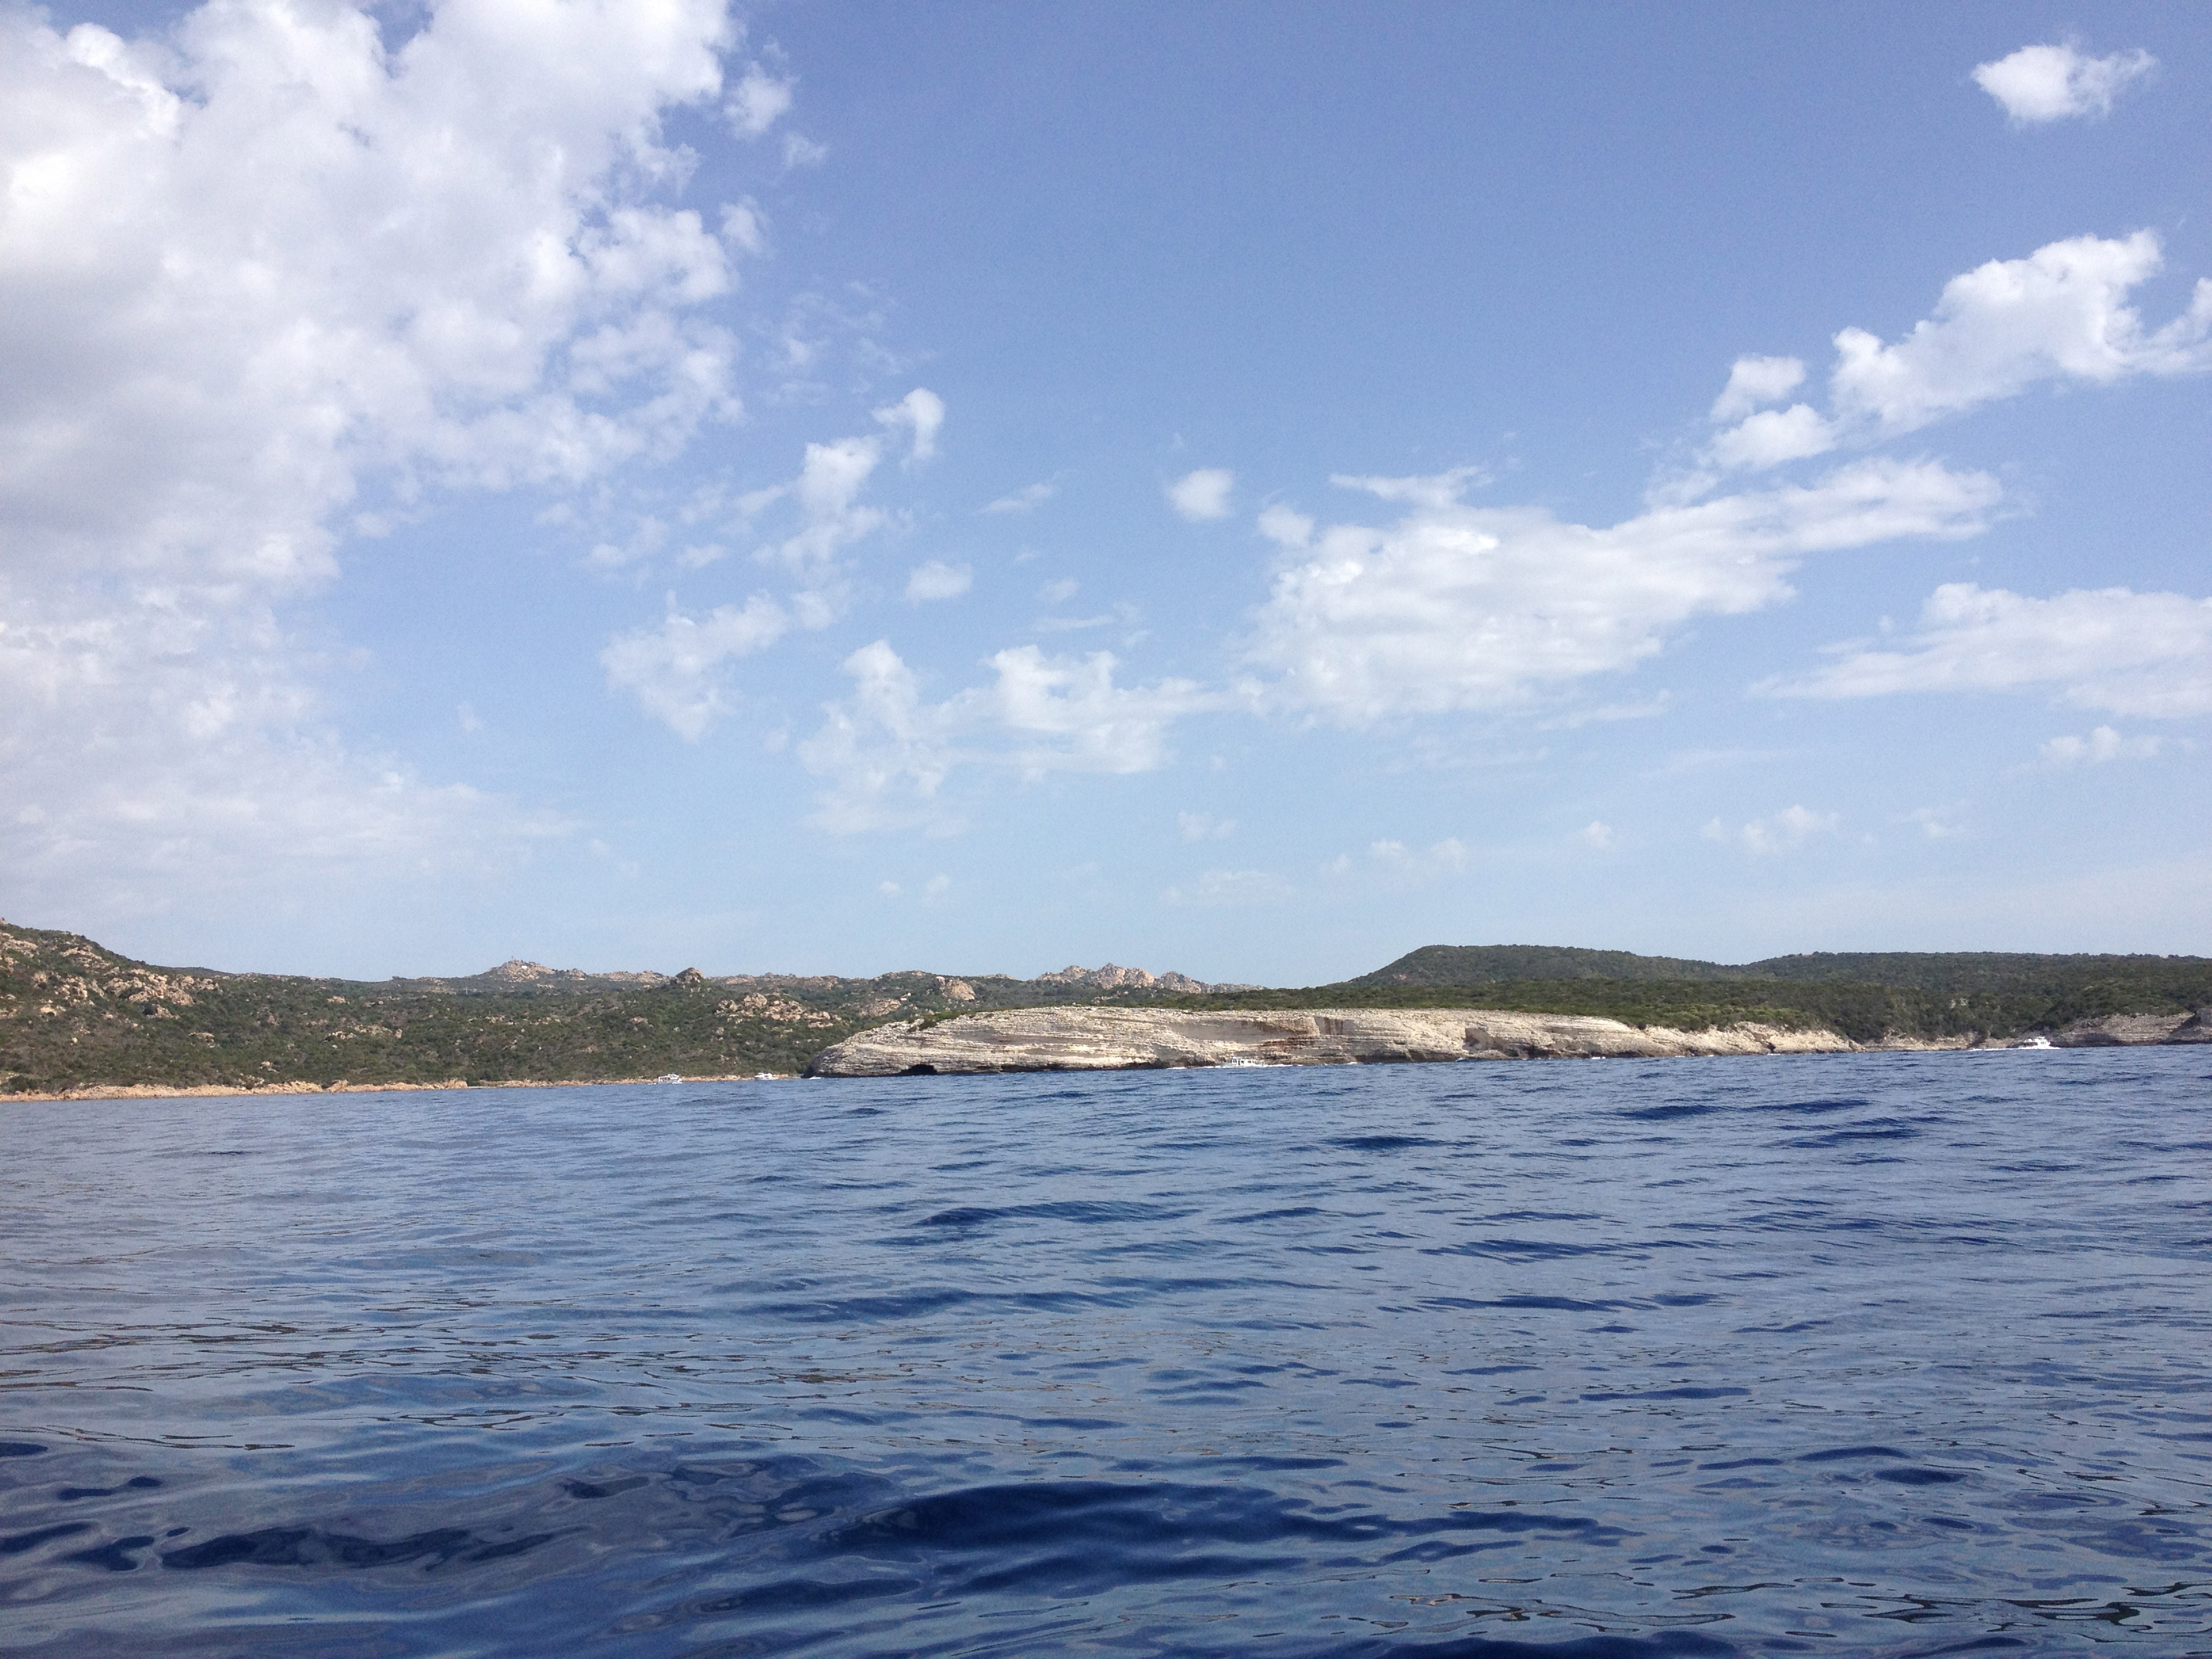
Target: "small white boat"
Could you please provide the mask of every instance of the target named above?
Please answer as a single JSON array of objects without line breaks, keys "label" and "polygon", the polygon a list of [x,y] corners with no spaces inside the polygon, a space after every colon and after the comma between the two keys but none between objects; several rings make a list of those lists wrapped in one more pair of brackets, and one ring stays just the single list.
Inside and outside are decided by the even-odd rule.
[{"label": "small white boat", "polygon": [[2039,1034],[2030,1036],[2023,1039],[2014,1046],[2019,1048],[2030,1049],[2051,1049],[2055,1047],[2047,1036]]},{"label": "small white boat", "polygon": [[681,1075],[671,1073],[654,1079],[655,1083],[665,1085],[681,1084],[684,1080]]}]

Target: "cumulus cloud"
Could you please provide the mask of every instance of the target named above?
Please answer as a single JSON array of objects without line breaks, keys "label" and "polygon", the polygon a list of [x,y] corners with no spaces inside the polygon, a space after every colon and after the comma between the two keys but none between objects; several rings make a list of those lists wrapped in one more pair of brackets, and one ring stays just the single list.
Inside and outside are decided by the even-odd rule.
[{"label": "cumulus cloud", "polygon": [[792,79],[774,76],[757,62],[749,66],[731,93],[723,112],[732,131],[740,137],[750,139],[763,136],[793,106],[796,85]]},{"label": "cumulus cloud", "polygon": [[945,418],[945,405],[939,397],[925,388],[915,388],[896,404],[873,411],[875,420],[891,429],[904,428],[910,435],[909,459],[917,462],[931,459],[935,452],[937,436]]},{"label": "cumulus cloud", "polygon": [[1707,823],[1701,833],[1707,839],[1738,845],[1751,856],[1764,857],[1797,850],[1815,838],[1832,836],[1839,830],[1841,820],[1838,813],[1814,811],[1797,804],[1767,817],[1753,820],[1732,830],[1717,817]]},{"label": "cumulus cloud", "polygon": [[2157,66],[2155,58],[2140,48],[2100,58],[2087,56],[2071,43],[2028,45],[2003,58],[1978,65],[1972,73],[1976,82],[2003,107],[2014,125],[2042,125],[2066,118],[2108,115],[2117,93]]},{"label": "cumulus cloud", "polygon": [[[699,309],[733,287],[732,244],[665,198],[689,166],[659,135],[666,112],[719,100],[733,31],[721,0],[532,9],[448,0],[396,48],[362,9],[240,2],[193,11],[161,42],[128,40],[91,23],[60,32],[27,8],[0,12],[0,161],[12,175],[0,231],[0,520],[9,526],[9,581],[0,599],[0,740],[15,798],[43,804],[0,822],[0,860],[116,890],[155,868],[389,855],[418,864],[444,836],[480,851],[507,831],[524,848],[542,821],[492,799],[416,784],[377,757],[349,757],[319,724],[319,669],[286,630],[280,607],[332,579],[345,516],[367,489],[407,506],[437,488],[570,487],[679,448],[704,422],[735,415],[733,339]],[[362,835],[325,833],[353,815]]]},{"label": "cumulus cloud", "polygon": [[1395,714],[1515,707],[1583,677],[1624,670],[1662,650],[1671,631],[1698,614],[1746,614],[1788,598],[1787,576],[1802,556],[1902,538],[1959,538],[1981,531],[2001,497],[1995,480],[1929,464],[1871,460],[1838,470],[1814,483],[1656,509],[1607,528],[1564,523],[1537,509],[1476,509],[1452,504],[1420,507],[1387,528],[1339,524],[1297,545],[1257,617],[1249,657],[1278,677],[1267,695],[1277,707],[1306,709],[1352,726]]},{"label": "cumulus cloud", "polygon": [[2069,591],[2045,600],[1959,582],[1937,587],[1923,606],[1918,630],[1897,647],[1844,647],[1827,666],[1800,678],[1765,682],[1758,689],[1772,695],[1832,699],[1929,692],[2044,691],[2065,704],[2123,715],[2172,718],[2212,714],[2212,602],[2168,592],[2138,593],[2125,588]]},{"label": "cumulus cloud", "polygon": [[1759,470],[1825,453],[1837,446],[1838,435],[1831,422],[1807,404],[1796,404],[1784,410],[1765,410],[1749,415],[1734,426],[1715,436],[1706,453],[1714,463],[1726,470]]},{"label": "cumulus cloud", "polygon": [[1807,373],[1803,362],[1796,357],[1748,356],[1738,358],[1732,366],[1729,381],[1710,411],[1710,418],[1717,422],[1735,421],[1754,410],[1781,400],[1802,385]]},{"label": "cumulus cloud", "polygon": [[1601,820],[1595,820],[1577,833],[1575,838],[1588,847],[1601,851],[1612,848],[1615,842],[1615,833],[1612,828]]},{"label": "cumulus cloud", "polygon": [[2145,760],[2156,757],[2166,748],[2166,740],[2157,736],[2124,736],[2111,726],[2099,726],[2085,735],[2063,734],[2051,738],[2039,746],[2039,757],[2045,766],[2062,769],[2124,760]]},{"label": "cumulus cloud", "polygon": [[1790,362],[1785,359],[1740,359],[1713,412],[1716,422],[1731,422],[1709,444],[1705,459],[1723,470],[1759,468],[1827,452],[1844,444],[1894,437],[2049,381],[2105,385],[2137,375],[2174,376],[2212,370],[2212,279],[2199,279],[2187,308],[2160,328],[2149,329],[2128,298],[2163,267],[2162,247],[2155,233],[2143,230],[2122,239],[2081,236],[2051,243],[2021,258],[1990,261],[1947,283],[1934,313],[1893,344],[1855,326],[1838,332],[1826,416],[1806,404],[1743,413],[1754,392],[1780,384],[1782,371],[1744,367]]},{"label": "cumulus cloud", "polygon": [[1183,518],[1193,522],[1225,519],[1231,513],[1230,498],[1236,476],[1226,469],[1206,468],[1191,471],[1168,486],[1165,493],[1172,508]]},{"label": "cumulus cloud", "polygon": [[973,579],[972,568],[965,563],[955,565],[933,559],[913,570],[905,586],[905,598],[911,604],[947,599],[969,592]]},{"label": "cumulus cloud", "polygon": [[1207,813],[1183,811],[1178,814],[1178,826],[1182,839],[1187,843],[1229,838],[1237,827],[1234,818],[1221,818]]},{"label": "cumulus cloud", "polygon": [[1056,773],[1129,774],[1155,769],[1166,759],[1166,732],[1176,720],[1221,702],[1193,682],[1172,678],[1132,688],[1115,684],[1114,655],[1102,651],[1083,658],[1048,656],[1033,645],[1001,651],[987,660],[994,679],[933,703],[924,698],[918,677],[886,641],[878,641],[852,653],[842,665],[854,684],[848,699],[826,707],[824,725],[798,747],[802,763],[829,781],[813,822],[840,833],[907,823],[951,829],[957,817],[936,799],[954,769],[971,765],[1033,780]]},{"label": "cumulus cloud", "polygon": [[616,636],[600,653],[610,689],[629,693],[644,711],[660,720],[685,739],[696,741],[732,706],[721,669],[725,663],[772,646],[791,626],[791,617],[772,599],[757,593],[742,605],[720,605],[702,619],[678,613],[672,595],[669,614],[658,628],[636,629]]}]

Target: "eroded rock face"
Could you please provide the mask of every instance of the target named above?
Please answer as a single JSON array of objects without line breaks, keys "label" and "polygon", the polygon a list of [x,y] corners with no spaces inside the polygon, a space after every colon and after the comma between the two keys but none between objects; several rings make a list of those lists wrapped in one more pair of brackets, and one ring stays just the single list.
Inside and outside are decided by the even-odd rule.
[{"label": "eroded rock face", "polygon": [[2201,1011],[2194,1014],[2117,1014],[2094,1020],[2078,1021],[2052,1035],[2052,1046],[2062,1048],[2132,1046],[2185,1042],[2212,1042],[2212,1030],[2207,1030],[2206,1012],[2212,1011]]},{"label": "eroded rock face", "polygon": [[1303,1065],[1555,1057],[1634,1057],[1855,1050],[1859,1046],[1829,1031],[1796,1031],[1750,1024],[1694,1032],[1636,1027],[1603,1018],[1474,1010],[1194,1012],[1079,1006],[991,1012],[930,1022],[908,1021],[858,1034],[817,1055],[806,1068],[810,1077],[852,1077],[1281,1064]]}]

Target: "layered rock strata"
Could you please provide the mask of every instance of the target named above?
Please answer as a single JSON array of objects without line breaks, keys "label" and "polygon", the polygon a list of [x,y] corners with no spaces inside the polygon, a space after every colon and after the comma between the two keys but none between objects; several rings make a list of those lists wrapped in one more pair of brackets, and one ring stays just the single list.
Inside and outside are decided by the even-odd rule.
[{"label": "layered rock strata", "polygon": [[1073,1006],[994,1012],[890,1024],[856,1034],[814,1057],[805,1074],[816,1077],[858,1077],[1262,1065],[1309,1065],[1553,1057],[1616,1058],[1854,1051],[1862,1047],[1832,1031],[1790,1030],[1748,1023],[1693,1032],[1628,1024],[1605,1018],[1462,1009],[1214,1012]]}]

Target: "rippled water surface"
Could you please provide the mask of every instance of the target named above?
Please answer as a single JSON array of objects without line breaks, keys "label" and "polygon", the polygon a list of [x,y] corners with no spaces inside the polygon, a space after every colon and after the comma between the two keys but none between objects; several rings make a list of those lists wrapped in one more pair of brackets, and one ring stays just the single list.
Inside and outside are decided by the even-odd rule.
[{"label": "rippled water surface", "polygon": [[7,1352],[0,1402],[0,1646],[20,1654],[526,1655],[1200,1653],[1668,1655],[2212,1652],[2211,1052],[2170,1049],[1331,1068],[23,1105],[0,1114]]}]

